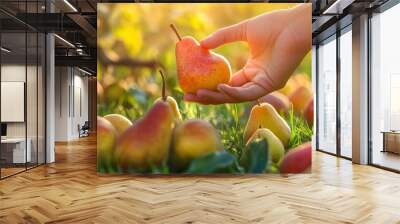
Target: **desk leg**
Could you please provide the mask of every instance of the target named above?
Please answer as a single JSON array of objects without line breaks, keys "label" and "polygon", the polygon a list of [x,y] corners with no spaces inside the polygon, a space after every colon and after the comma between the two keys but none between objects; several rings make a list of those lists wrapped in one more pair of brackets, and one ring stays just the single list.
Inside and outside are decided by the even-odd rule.
[{"label": "desk leg", "polygon": [[384,133],[382,133],[383,137],[383,150],[380,152],[386,152],[386,134]]}]

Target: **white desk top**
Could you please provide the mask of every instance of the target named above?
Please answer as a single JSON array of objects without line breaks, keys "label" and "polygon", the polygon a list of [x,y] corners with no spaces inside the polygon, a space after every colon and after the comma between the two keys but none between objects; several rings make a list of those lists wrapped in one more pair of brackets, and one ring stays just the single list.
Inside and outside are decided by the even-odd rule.
[{"label": "white desk top", "polygon": [[[25,141],[25,138],[4,138],[6,139],[1,139],[1,143],[15,143],[13,144],[17,143],[20,143]],[[30,141],[29,137],[27,140],[28,141]]]}]

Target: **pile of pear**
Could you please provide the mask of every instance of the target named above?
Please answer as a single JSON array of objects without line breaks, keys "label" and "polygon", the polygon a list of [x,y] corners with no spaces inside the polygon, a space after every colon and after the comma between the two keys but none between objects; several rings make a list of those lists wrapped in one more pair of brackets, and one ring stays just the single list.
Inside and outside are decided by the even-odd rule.
[{"label": "pile of pear", "polygon": [[244,140],[248,146],[257,139],[263,139],[267,140],[270,163],[279,168],[280,173],[300,173],[310,169],[312,160],[311,154],[312,150],[310,142],[301,145],[293,149],[289,149],[288,146],[290,139],[291,131],[289,126],[283,117],[287,115],[292,109],[296,116],[303,117],[310,127],[313,127],[314,111],[314,102],[311,83],[306,74],[299,73],[291,76],[291,77],[283,88],[262,97],[252,104],[252,108],[249,117],[244,133]]},{"label": "pile of pear", "polygon": [[194,119],[183,121],[176,100],[170,96],[165,96],[165,82],[163,73],[160,71],[163,82],[163,93],[161,97],[155,101],[153,105],[143,117],[133,123],[121,114],[112,114],[102,117],[98,117],[97,143],[98,145],[98,166],[103,167],[117,167],[123,171],[128,171],[132,169],[136,171],[146,172],[153,168],[167,164],[177,171],[183,170],[189,165],[192,160],[212,152],[223,149],[220,139],[220,137],[215,129],[209,122],[204,120]]},{"label": "pile of pear", "polygon": [[250,113],[244,132],[244,142],[246,142],[246,146],[250,145],[252,142],[256,142],[263,139],[267,142],[266,149],[269,155],[269,159],[268,163],[274,167],[278,168],[281,173],[300,173],[309,170],[311,165],[311,143],[306,143],[299,147],[292,149],[288,149],[288,147],[291,135],[291,129],[285,120],[271,104],[265,102],[254,105]]}]

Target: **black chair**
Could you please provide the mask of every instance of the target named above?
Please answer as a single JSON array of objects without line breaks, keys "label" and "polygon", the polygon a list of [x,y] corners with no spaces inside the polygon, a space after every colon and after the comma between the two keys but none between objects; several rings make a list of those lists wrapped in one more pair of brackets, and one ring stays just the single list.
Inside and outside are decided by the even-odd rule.
[{"label": "black chair", "polygon": [[85,121],[84,125],[80,127],[80,125],[78,125],[79,137],[79,138],[84,137],[90,136],[89,135],[90,125],[89,121]]}]

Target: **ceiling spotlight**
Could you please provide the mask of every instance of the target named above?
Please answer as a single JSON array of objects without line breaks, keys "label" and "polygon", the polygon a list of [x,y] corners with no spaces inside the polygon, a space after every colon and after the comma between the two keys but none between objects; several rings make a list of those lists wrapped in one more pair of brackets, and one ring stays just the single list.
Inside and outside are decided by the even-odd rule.
[{"label": "ceiling spotlight", "polygon": [[7,53],[10,53],[12,51],[4,47],[1,47],[1,49],[0,47],[1,51],[3,51]]},{"label": "ceiling spotlight", "polygon": [[65,4],[75,12],[79,12],[78,11],[68,0],[63,0]]},{"label": "ceiling spotlight", "polygon": [[73,48],[75,48],[75,45],[74,45],[70,42],[60,36],[56,34],[54,34],[54,36],[63,42],[67,45]]}]

